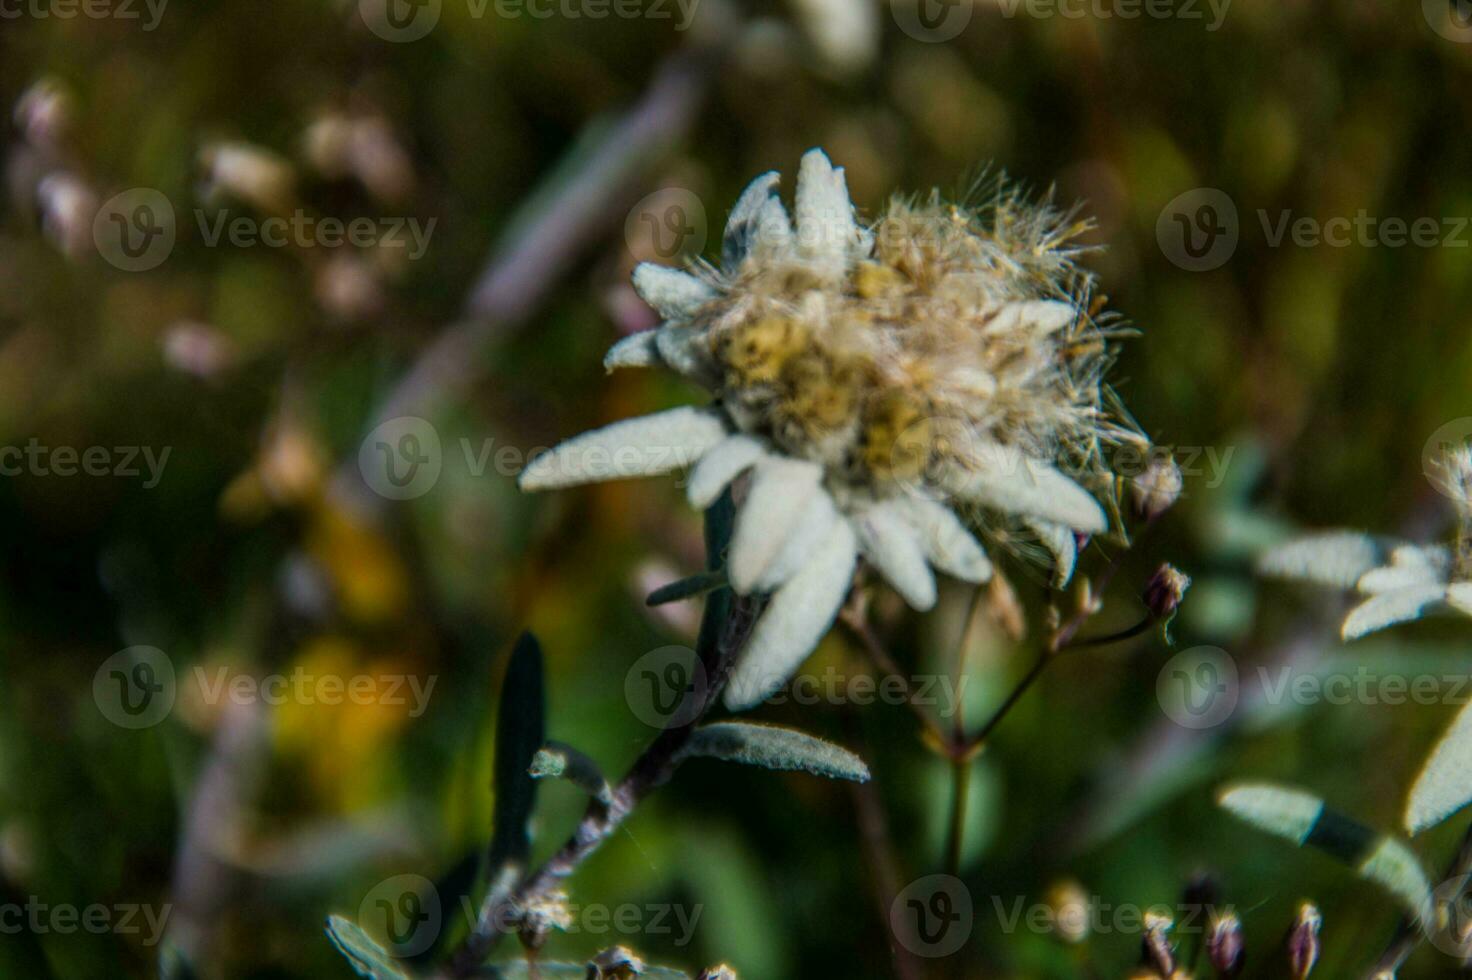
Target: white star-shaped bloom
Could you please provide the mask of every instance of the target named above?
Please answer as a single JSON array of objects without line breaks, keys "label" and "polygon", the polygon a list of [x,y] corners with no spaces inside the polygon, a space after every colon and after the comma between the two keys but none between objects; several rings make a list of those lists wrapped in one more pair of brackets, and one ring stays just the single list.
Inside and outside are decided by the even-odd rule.
[{"label": "white star-shaped bloom", "polygon": [[830,627],[845,599],[861,556],[918,611],[937,600],[936,570],[971,583],[985,582],[994,570],[986,551],[961,516],[1001,515],[1024,527],[1054,555],[1055,581],[1068,581],[1080,536],[1104,532],[1109,523],[1095,494],[1063,470],[1068,464],[1097,489],[1106,485],[1097,446],[1132,436],[1103,409],[1100,383],[1108,335],[1086,313],[1080,298],[1088,279],[1068,262],[1058,215],[1037,210],[990,232],[958,208],[896,204],[874,227],[860,226],[841,170],[816,148],[802,157],[792,220],[777,193],[778,173],[762,174],[740,196],[725,227],[720,268],[700,264],[684,270],[644,263],[633,272],[636,291],[663,319],[661,326],[618,341],[604,359],[608,369],[664,365],[714,392],[716,401],[707,407],[680,407],[587,432],[534,459],[519,479],[526,491],[690,469],[686,490],[691,505],[706,509],[739,477],[748,473],[726,567],[734,591],[772,595],[726,688],[725,703],[737,711],[754,705],[785,683]]}]

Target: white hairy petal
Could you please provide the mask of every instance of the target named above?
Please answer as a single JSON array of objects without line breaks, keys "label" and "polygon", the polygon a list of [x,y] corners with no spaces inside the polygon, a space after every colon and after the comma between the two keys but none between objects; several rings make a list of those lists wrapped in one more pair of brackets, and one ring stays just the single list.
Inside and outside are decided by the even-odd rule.
[{"label": "white hairy petal", "polygon": [[852,203],[847,190],[842,168],[834,168],[826,154],[820,149],[813,149],[805,153],[800,164],[796,194],[796,227],[799,251],[813,262],[820,275],[837,276],[843,272],[857,247],[860,237]]},{"label": "white hairy petal", "polygon": [[667,366],[681,375],[699,381],[703,381],[710,372],[706,331],[703,327],[669,323],[656,330],[655,343],[660,357]]},{"label": "white hairy petal", "polygon": [[949,508],[927,497],[907,494],[899,499],[910,525],[916,530],[926,550],[929,562],[937,569],[963,581],[979,583],[989,580],[993,572],[992,566],[982,546]]},{"label": "white hairy petal", "polygon": [[775,590],[792,578],[811,558],[813,553],[831,533],[833,524],[842,519],[830,495],[820,487],[811,497],[787,539],[782,545],[776,557],[757,580],[756,589],[763,592]]},{"label": "white hairy petal", "polygon": [[1360,592],[1368,594],[1385,593],[1418,586],[1435,585],[1439,586],[1444,584],[1444,576],[1429,565],[1403,565],[1400,564],[1375,568],[1366,573],[1358,580],[1357,587]]},{"label": "white hairy petal", "polygon": [[1447,547],[1438,545],[1401,544],[1391,551],[1391,563],[1395,566],[1427,570],[1433,573],[1435,577],[1444,580],[1451,570],[1451,552]]},{"label": "white hairy petal", "polygon": [[737,593],[746,594],[752,591],[760,578],[772,563],[794,529],[812,495],[821,492],[822,468],[818,464],[784,457],[768,456],[756,464],[748,495],[738,513],[732,538],[728,568],[731,583]]},{"label": "white hairy petal", "polygon": [[1054,559],[1054,586],[1060,588],[1067,585],[1073,575],[1077,554],[1077,541],[1072,528],[1050,522],[1030,519],[1027,524],[1039,537],[1043,544],[1048,548]]},{"label": "white hairy petal", "polygon": [[773,197],[767,200],[758,216],[753,235],[748,244],[748,251],[775,257],[784,255],[791,249],[793,241],[793,227],[787,211],[780,199]]},{"label": "white hairy petal", "polygon": [[1405,828],[1414,835],[1438,824],[1472,800],[1472,704],[1462,708],[1427,760],[1412,789],[1404,817]]},{"label": "white hairy petal", "polygon": [[774,200],[780,180],[779,174],[775,171],[769,171],[752,180],[741,194],[731,212],[724,231],[722,251],[724,264],[727,269],[733,269],[750,251],[768,202]]},{"label": "white hairy petal", "polygon": [[736,434],[728,437],[704,455],[691,472],[687,488],[687,496],[692,506],[702,510],[707,509],[733,480],[765,455],[765,449],[757,439],[744,434]]},{"label": "white hairy petal", "polygon": [[732,673],[723,701],[730,710],[738,711],[753,707],[785,683],[830,627],[848,592],[857,558],[855,534],[848,521],[835,521],[829,535],[799,572],[778,591],[753,628],[752,634]]},{"label": "white hairy petal", "polygon": [[686,406],[647,416],[626,420],[580,435],[533,459],[520,476],[519,485],[526,492],[623,478],[661,474],[692,464],[727,436],[726,424],[718,410]]},{"label": "white hairy petal", "polygon": [[654,263],[645,262],[638,264],[633,273],[633,285],[638,294],[665,319],[687,318],[716,295],[715,289],[703,279],[684,271]]},{"label": "white hairy petal", "polygon": [[1261,574],[1274,577],[1303,579],[1322,585],[1344,588],[1353,588],[1364,574],[1380,564],[1382,557],[1382,547],[1373,537],[1359,532],[1337,531],[1297,539],[1271,549],[1259,559],[1258,569]]},{"label": "white hairy petal", "polygon": [[1457,582],[1450,585],[1447,590],[1447,601],[1456,609],[1468,615],[1472,615],[1472,582]]},{"label": "white hairy petal", "polygon": [[986,326],[986,333],[998,334],[1015,331],[1024,326],[1030,327],[1040,335],[1046,336],[1072,323],[1077,317],[1077,310],[1071,303],[1054,300],[1034,300],[1009,303],[1000,310]]},{"label": "white hairy petal", "polygon": [[1375,595],[1352,610],[1344,621],[1341,629],[1342,639],[1351,640],[1393,625],[1419,618],[1427,606],[1442,601],[1448,592],[1443,584],[1415,586]]},{"label": "white hairy petal", "polygon": [[657,346],[657,330],[645,330],[625,337],[614,344],[605,355],[604,362],[605,369],[610,372],[622,367],[647,367],[655,365],[660,361]]},{"label": "white hairy petal", "polygon": [[954,471],[945,476],[945,488],[959,497],[1003,511],[1046,520],[1089,533],[1098,533],[1107,529],[1107,519],[1098,502],[1082,487],[1048,463],[1028,457],[1016,448],[994,443],[979,443],[971,447],[974,468]]},{"label": "white hairy petal", "polygon": [[936,600],[936,584],[926,559],[926,552],[918,533],[894,504],[880,503],[867,509],[855,519],[864,556],[895,588],[913,608],[923,611],[932,608]]}]

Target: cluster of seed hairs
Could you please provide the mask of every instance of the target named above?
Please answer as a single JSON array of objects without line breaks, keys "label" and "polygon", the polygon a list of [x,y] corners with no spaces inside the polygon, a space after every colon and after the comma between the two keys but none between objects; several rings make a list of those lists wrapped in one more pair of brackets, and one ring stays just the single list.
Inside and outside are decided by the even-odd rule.
[{"label": "cluster of seed hairs", "polygon": [[1115,319],[1097,315],[1092,276],[1076,264],[1077,240],[1092,225],[997,180],[984,207],[947,204],[934,192],[925,200],[897,198],[861,235],[858,260],[833,270],[804,261],[800,250],[754,251],[724,277],[718,295],[694,320],[707,339],[719,396],[742,429],[767,436],[787,454],[819,463],[853,489],[884,497],[902,485],[924,482],[945,466],[977,466],[966,450],[979,441],[1012,447],[1059,466],[1098,493],[1113,490],[1102,449],[1112,444],[1145,442],[1102,380],[1113,357],[1112,339],[1124,332]]},{"label": "cluster of seed hairs", "polygon": [[1459,446],[1446,449],[1435,462],[1435,478],[1440,490],[1452,500],[1458,520],[1458,532],[1454,558],[1455,564],[1453,578],[1459,580],[1472,580],[1472,443],[1465,443]]}]

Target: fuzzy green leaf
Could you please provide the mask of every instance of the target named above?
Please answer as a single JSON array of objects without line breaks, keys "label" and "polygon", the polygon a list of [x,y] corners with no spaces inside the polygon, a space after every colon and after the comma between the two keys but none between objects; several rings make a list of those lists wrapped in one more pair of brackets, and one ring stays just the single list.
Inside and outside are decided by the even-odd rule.
[{"label": "fuzzy green leaf", "polygon": [[708,757],[754,765],[776,770],[801,771],[834,778],[865,782],[871,777],[864,761],[846,749],[796,730],[772,725],[738,722],[723,722],[705,726],[695,731],[681,754],[683,758]]},{"label": "fuzzy green leaf", "polygon": [[1344,814],[1327,807],[1322,799],[1302,790],[1269,784],[1240,784],[1223,789],[1218,799],[1221,806],[1249,824],[1303,846],[1315,848],[1354,868],[1360,877],[1375,883],[1395,897],[1416,920],[1429,924],[1433,902],[1430,883],[1420,862],[1401,840],[1376,832]]},{"label": "fuzzy green leaf", "polygon": [[375,942],[356,924],[340,916],[329,916],[326,928],[329,937],[338,950],[346,957],[359,976],[373,980],[408,980],[408,975],[401,970],[390,955]]},{"label": "fuzzy green leaf", "polygon": [[596,762],[585,754],[567,744],[549,740],[546,746],[536,752],[528,773],[534,778],[562,778],[572,783],[601,803],[608,805],[611,801],[611,787]]}]

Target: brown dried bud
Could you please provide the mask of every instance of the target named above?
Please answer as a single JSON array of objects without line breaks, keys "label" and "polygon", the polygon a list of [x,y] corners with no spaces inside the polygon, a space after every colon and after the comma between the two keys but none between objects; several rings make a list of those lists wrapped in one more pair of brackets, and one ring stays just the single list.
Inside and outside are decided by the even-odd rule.
[{"label": "brown dried bud", "polygon": [[1162,977],[1169,978],[1175,973],[1174,951],[1169,939],[1169,933],[1174,924],[1170,917],[1157,912],[1147,911],[1144,917],[1144,934],[1142,944],[1142,959],[1145,964],[1151,967]]},{"label": "brown dried bud", "polygon": [[1289,936],[1288,945],[1291,976],[1296,980],[1305,980],[1312,970],[1318,958],[1320,951],[1319,935],[1322,923],[1322,917],[1316,906],[1306,901],[1300,908],[1298,917]]},{"label": "brown dried bud", "polygon": [[1153,617],[1158,620],[1167,621],[1173,617],[1191,583],[1191,578],[1169,563],[1163,563],[1147,584],[1143,597],[1143,601]]},{"label": "brown dried bud", "polygon": [[1244,964],[1244,941],[1240,922],[1235,914],[1229,912],[1218,916],[1214,914],[1209,924],[1206,946],[1208,958],[1219,977],[1229,979],[1239,976]]},{"label": "brown dried bud", "polygon": [[1048,892],[1045,900],[1050,912],[1058,938],[1066,944],[1077,944],[1087,940],[1089,933],[1089,919],[1090,897],[1076,880],[1067,879],[1054,884]]},{"label": "brown dried bud", "polygon": [[1183,478],[1179,468],[1168,454],[1152,455],[1151,461],[1144,471],[1132,478],[1130,482],[1131,497],[1137,513],[1146,520],[1154,520],[1170,508],[1180,496],[1183,486]]}]

